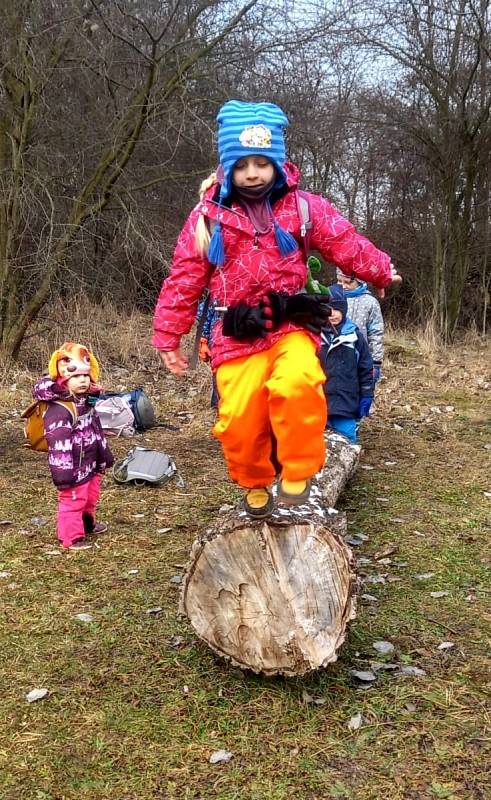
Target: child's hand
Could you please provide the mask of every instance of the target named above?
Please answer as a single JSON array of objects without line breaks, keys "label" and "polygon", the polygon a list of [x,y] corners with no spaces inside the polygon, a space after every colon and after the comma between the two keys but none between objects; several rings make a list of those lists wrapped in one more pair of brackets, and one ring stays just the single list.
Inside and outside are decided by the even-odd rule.
[{"label": "child's hand", "polygon": [[373,397],[369,396],[364,396],[360,398],[358,412],[358,418],[362,418],[369,415],[369,412],[373,401]]},{"label": "child's hand", "polygon": [[239,341],[250,340],[260,337],[265,337],[269,331],[273,329],[272,312],[271,307],[264,301],[255,306],[250,306],[243,302],[237,304],[228,308],[223,317],[223,325],[222,330],[224,335],[233,337]]},{"label": "child's hand", "polygon": [[[402,282],[402,276],[398,274],[397,270],[392,263],[390,263],[391,275],[391,282],[389,285],[391,289],[398,290]],[[377,289],[376,293],[381,300],[385,297],[385,289]]]},{"label": "child's hand", "polygon": [[184,375],[188,368],[188,361],[182,354],[179,348],[175,350],[166,352],[161,350],[159,354],[163,365],[173,374],[178,375]]},{"label": "child's hand", "polygon": [[201,337],[199,347],[199,357],[203,362],[208,363],[211,361],[211,351],[208,344],[206,337]]}]

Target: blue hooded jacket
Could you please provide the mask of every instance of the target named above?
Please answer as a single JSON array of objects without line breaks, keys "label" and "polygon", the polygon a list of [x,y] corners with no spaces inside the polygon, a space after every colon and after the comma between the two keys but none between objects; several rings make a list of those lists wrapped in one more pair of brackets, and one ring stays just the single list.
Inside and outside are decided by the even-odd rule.
[{"label": "blue hooded jacket", "polygon": [[324,388],[328,404],[328,415],[350,418],[358,418],[359,399],[364,396],[372,397],[374,392],[373,379],[373,361],[369,351],[367,342],[358,327],[346,316],[347,302],[343,288],[337,284],[330,287],[330,305],[343,313],[343,321],[334,329],[329,325],[322,330],[321,338],[320,359],[327,379]]}]

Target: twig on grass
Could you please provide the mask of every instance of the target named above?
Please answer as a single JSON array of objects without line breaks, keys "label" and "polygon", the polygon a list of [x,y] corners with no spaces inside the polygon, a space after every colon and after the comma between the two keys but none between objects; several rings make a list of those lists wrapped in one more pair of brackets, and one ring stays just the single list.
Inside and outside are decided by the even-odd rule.
[{"label": "twig on grass", "polygon": [[448,626],[433,618],[427,617],[425,617],[426,620],[435,624],[447,630],[453,634],[457,636],[458,632],[452,628]]}]

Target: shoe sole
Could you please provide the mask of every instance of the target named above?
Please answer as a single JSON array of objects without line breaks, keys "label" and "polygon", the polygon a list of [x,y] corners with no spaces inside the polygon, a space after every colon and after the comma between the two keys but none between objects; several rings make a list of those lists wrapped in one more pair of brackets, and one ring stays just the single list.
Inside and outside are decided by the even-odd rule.
[{"label": "shoe sole", "polygon": [[271,516],[274,510],[274,508],[267,510],[262,511],[258,514],[256,510],[252,511],[248,509],[248,508],[244,506],[245,512],[253,519],[265,519]]}]

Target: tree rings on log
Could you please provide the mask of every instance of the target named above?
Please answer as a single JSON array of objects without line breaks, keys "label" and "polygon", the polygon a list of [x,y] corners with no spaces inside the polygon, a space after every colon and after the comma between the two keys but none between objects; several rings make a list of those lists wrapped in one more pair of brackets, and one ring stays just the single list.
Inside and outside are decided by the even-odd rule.
[{"label": "tree rings on log", "polygon": [[244,514],[227,515],[216,529],[207,531],[194,542],[181,591],[180,611],[187,616],[196,632],[216,653],[242,668],[265,674],[301,675],[336,661],[338,650],[345,638],[348,623],[355,615],[355,592],[357,583],[351,551],[341,538],[346,528],[345,516],[336,512],[305,518],[289,509],[287,513],[277,514],[266,521],[254,521]]}]

